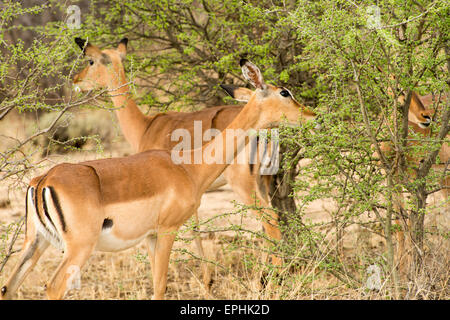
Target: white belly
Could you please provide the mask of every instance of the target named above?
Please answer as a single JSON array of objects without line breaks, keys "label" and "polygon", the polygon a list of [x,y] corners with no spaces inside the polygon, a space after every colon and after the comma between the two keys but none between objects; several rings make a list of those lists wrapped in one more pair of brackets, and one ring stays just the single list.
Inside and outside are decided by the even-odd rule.
[{"label": "white belly", "polygon": [[[160,210],[161,206],[159,197],[155,197],[150,201],[146,199],[133,201],[124,203],[117,203],[111,204],[105,207],[106,217],[112,221],[112,227],[102,229],[101,233],[97,241],[96,250],[101,251],[121,251],[132,247],[136,245],[149,235],[155,233],[155,229],[157,225],[158,214]],[[149,213],[149,208],[153,209]]]},{"label": "white belly", "polygon": [[100,235],[96,246],[96,250],[101,251],[105,251],[109,252],[120,251],[130,248],[136,245],[141,242],[144,238],[156,231],[151,230],[147,233],[135,239],[122,239],[114,235],[113,228],[103,229]]}]

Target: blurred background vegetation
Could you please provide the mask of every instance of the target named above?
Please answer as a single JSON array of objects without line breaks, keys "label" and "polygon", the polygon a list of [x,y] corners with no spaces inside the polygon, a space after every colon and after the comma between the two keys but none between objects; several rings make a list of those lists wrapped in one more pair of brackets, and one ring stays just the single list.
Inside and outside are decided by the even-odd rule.
[{"label": "blurred background vegetation", "polygon": [[[292,294],[296,283],[307,284],[312,274],[323,272],[330,274],[348,287],[360,290],[368,280],[367,267],[376,264],[384,271],[381,298],[448,298],[449,261],[448,232],[449,198],[444,196],[430,206],[429,199],[447,187],[441,181],[449,175],[448,163],[437,157],[436,150],[448,144],[450,109],[449,100],[441,99],[448,94],[450,9],[446,0],[317,1],[295,0],[278,1],[208,0],[45,1],[29,0],[25,1],[2,1],[0,15],[0,180],[5,188],[23,188],[38,168],[45,168],[61,160],[52,155],[95,150],[100,153],[116,148],[123,141],[114,115],[108,99],[91,93],[76,94],[72,92],[71,78],[85,64],[73,37],[82,37],[101,47],[115,47],[122,37],[129,38],[128,53],[125,66],[137,103],[146,115],[169,110],[189,111],[231,102],[219,88],[221,82],[246,86],[237,62],[243,56],[260,66],[268,82],[289,88],[297,99],[320,114],[323,129],[313,134],[310,128],[283,128],[283,169],[274,180],[272,196],[284,224],[284,239],[273,247],[284,258],[286,265],[272,274],[286,276],[282,287]],[[434,135],[425,137],[408,130],[408,108],[413,90],[422,95],[432,95],[432,103],[426,107],[436,110],[431,127]],[[396,233],[402,229],[412,243],[408,254],[412,257],[406,276],[397,273],[401,257],[396,256]],[[325,222],[315,223],[302,218],[310,204],[324,199],[332,203]],[[377,236],[381,243],[350,251],[344,247],[345,236],[357,232],[359,245]],[[80,28],[71,28],[69,21],[73,12],[67,10],[71,4],[80,8]],[[389,143],[394,151],[382,161],[374,152],[381,143]],[[405,193],[405,199],[400,208],[395,204],[396,195]],[[306,269],[308,277],[296,278],[290,273]],[[5,236],[4,253],[11,237]]]}]

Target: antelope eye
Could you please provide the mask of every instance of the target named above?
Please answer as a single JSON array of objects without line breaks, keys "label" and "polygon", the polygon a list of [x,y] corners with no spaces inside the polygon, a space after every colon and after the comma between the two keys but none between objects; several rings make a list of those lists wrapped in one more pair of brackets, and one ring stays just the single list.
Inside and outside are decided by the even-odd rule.
[{"label": "antelope eye", "polygon": [[290,95],[289,91],[285,90],[283,90],[280,92],[280,96],[281,95],[284,97],[289,97]]},{"label": "antelope eye", "polygon": [[90,60],[88,61],[90,65],[93,65],[94,63],[94,61],[92,60]]}]

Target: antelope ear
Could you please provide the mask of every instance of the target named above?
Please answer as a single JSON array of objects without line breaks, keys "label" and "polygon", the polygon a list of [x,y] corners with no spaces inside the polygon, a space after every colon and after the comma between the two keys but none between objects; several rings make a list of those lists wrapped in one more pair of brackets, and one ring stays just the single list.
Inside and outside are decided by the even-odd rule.
[{"label": "antelope ear", "polygon": [[76,37],[75,40],[76,43],[80,48],[83,52],[84,53],[86,48],[90,45],[87,40],[82,39],[78,37]]},{"label": "antelope ear", "polygon": [[77,44],[82,50],[84,55],[90,56],[96,58],[100,57],[102,53],[101,54],[101,50],[97,47],[91,44],[86,40],[79,38],[75,38],[75,41]]},{"label": "antelope ear", "polygon": [[124,59],[126,55],[127,51],[128,38],[123,38],[119,43],[117,49],[119,52],[121,59]]},{"label": "antelope ear", "polygon": [[239,87],[231,85],[220,85],[220,87],[226,91],[231,97],[238,101],[244,102],[248,102],[254,92],[251,90],[243,87]]},{"label": "antelope ear", "polygon": [[255,88],[265,90],[266,88],[266,84],[265,84],[261,73],[258,67],[249,61],[245,59],[241,59],[240,62],[241,69],[244,76]]}]

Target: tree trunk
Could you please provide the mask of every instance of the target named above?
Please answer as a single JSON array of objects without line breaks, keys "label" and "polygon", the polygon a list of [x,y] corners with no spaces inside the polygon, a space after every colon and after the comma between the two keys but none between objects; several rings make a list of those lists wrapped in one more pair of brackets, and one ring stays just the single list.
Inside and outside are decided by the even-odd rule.
[{"label": "tree trunk", "polygon": [[[289,224],[289,216],[296,214],[297,207],[294,200],[292,183],[297,175],[296,165],[292,165],[289,169],[285,169],[283,165],[287,159],[283,158],[288,147],[280,143],[280,167],[276,175],[273,176],[269,190],[269,197],[270,197],[272,206],[278,211],[280,224],[286,226]],[[285,238],[285,234],[283,232],[283,238]]]},{"label": "tree trunk", "polygon": [[412,245],[410,249],[411,251],[411,264],[409,268],[410,277],[417,273],[420,269],[422,265],[422,260],[424,237],[424,220],[427,194],[424,185],[420,185],[416,193],[417,200],[417,204],[415,209],[411,211],[410,218],[410,231],[411,243]]}]

